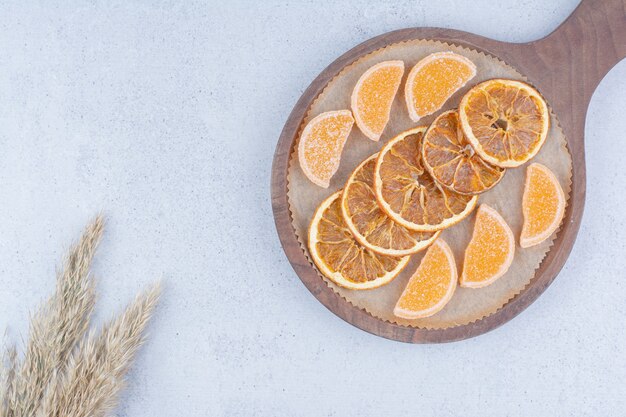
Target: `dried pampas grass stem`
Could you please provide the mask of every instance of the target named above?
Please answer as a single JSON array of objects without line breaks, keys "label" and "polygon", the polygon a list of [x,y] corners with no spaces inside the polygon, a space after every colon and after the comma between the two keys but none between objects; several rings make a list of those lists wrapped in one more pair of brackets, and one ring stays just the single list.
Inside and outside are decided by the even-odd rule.
[{"label": "dried pampas grass stem", "polygon": [[10,347],[5,351],[0,370],[0,417],[96,417],[108,415],[116,405],[118,394],[124,383],[124,378],[138,349],[144,341],[144,330],[156,306],[161,291],[159,283],[140,295],[129,305],[124,313],[104,326],[100,331],[87,334],[91,316],[95,306],[95,283],[90,273],[90,269],[94,254],[102,235],[104,224],[102,217],[98,216],[86,229],[80,239],[70,250],[65,260],[63,268],[58,272],[55,292],[51,298],[39,308],[31,318],[29,336],[23,358],[18,359],[15,348]]}]

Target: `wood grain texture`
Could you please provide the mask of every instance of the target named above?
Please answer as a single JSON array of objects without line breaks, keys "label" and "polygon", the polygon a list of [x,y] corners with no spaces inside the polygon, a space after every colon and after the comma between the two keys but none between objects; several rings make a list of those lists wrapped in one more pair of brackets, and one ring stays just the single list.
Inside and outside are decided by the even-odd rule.
[{"label": "wood grain texture", "polygon": [[[566,20],[551,34],[540,40],[521,44],[506,43],[455,30],[432,28],[415,28],[398,30],[375,37],[357,46],[340,57],[326,68],[309,86],[294,107],[283,129],[276,148],[273,162],[271,184],[272,204],[277,230],[285,252],[296,273],[316,298],[339,317],[368,332],[394,340],[416,343],[435,343],[459,340],[479,335],[506,323],[530,305],[553,281],[563,266],[573,246],[580,224],[584,207],[586,184],[584,142],[584,129],[587,107],[595,88],[610,69],[626,55],[626,0],[584,0]],[[383,321],[353,306],[330,289],[319,276],[302,251],[295,235],[287,198],[287,173],[290,156],[297,139],[296,135],[308,108],[330,80],[346,66],[368,53],[394,43],[414,39],[429,39],[446,42],[481,51],[500,58],[526,76],[542,93],[559,119],[568,142],[573,161],[572,186],[569,205],[566,211],[563,226],[555,239],[554,244],[527,288],[494,314],[471,324],[445,329],[430,330],[407,327]]]}]

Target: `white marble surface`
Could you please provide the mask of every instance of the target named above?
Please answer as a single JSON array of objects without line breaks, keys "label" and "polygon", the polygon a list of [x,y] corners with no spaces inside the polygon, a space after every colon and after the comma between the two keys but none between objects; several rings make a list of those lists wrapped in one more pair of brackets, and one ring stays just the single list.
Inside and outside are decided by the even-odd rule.
[{"label": "white marble surface", "polygon": [[576,6],[576,0],[370,2],[366,1],[318,2],[170,2],[117,0],[108,2],[0,2],[0,11],[0,227],[0,330],[8,326],[15,341],[27,332],[27,313],[52,290],[55,267],[64,250],[89,218],[101,209],[109,218],[108,229],[95,266],[100,295],[97,316],[99,322],[121,308],[142,286],[162,276],[166,284],[165,295],[150,330],[151,336],[132,371],[118,416],[269,416],[273,415],[332,416],[423,416],[622,415],[626,406],[626,302],[626,198],[625,193],[626,61],[612,70],[595,93],[587,118],[588,201],[579,238],[561,275],[544,295],[523,314],[500,329],[469,341],[437,346],[406,345],[371,336],[343,322],[318,303],[299,281],[283,254],[275,232],[269,198],[269,178],[273,151],[279,132],[297,98],[319,71],[348,48],[384,31],[413,26],[440,26],[460,29],[503,40],[523,42],[542,37],[555,28]]}]

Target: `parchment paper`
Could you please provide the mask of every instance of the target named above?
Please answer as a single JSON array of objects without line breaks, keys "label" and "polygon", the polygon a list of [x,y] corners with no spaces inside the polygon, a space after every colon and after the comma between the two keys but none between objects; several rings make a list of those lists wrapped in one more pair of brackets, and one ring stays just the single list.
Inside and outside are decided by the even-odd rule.
[{"label": "parchment paper", "polygon": [[[393,104],[391,118],[380,141],[374,142],[364,136],[355,125],[345,146],[338,171],[332,179],[328,189],[320,188],[309,181],[301,171],[296,152],[292,153],[288,175],[288,196],[295,230],[303,250],[312,263],[306,244],[309,223],[318,205],[328,196],[343,186],[349,175],[361,161],[378,150],[391,138],[402,131],[420,125],[427,125],[443,111],[457,107],[462,95],[474,85],[484,80],[498,77],[525,80],[517,71],[496,58],[465,48],[433,41],[418,40],[394,44],[365,56],[346,68],[332,80],[312,105],[301,127],[300,132],[310,119],[323,112],[332,110],[349,109],[351,92],[361,74],[374,64],[388,60],[403,60],[405,64],[405,79],[412,66],[424,57],[434,52],[452,51],[465,56],[477,65],[477,75],[448,101],[440,111],[416,124],[409,119],[404,100],[404,80]],[[394,281],[378,289],[357,291],[341,288],[320,274],[323,280],[336,292],[354,305],[364,309],[375,317],[402,325],[425,328],[443,328],[470,323],[494,313],[528,285],[538,267],[552,245],[556,232],[551,238],[532,248],[522,249],[518,243],[523,220],[521,203],[526,170],[526,164],[514,169],[509,169],[500,183],[493,189],[481,195],[478,204],[487,203],[498,211],[510,226],[517,241],[514,260],[509,271],[492,285],[479,289],[467,289],[458,287],[452,299],[443,310],[430,318],[407,320],[395,317],[392,311],[409,278],[415,271],[425,252],[414,255],[408,265]],[[555,116],[551,114],[551,127],[545,143],[539,153],[531,162],[541,162],[555,173],[565,192],[568,200],[571,187],[571,159],[564,136]],[[444,231],[440,236],[451,246],[461,274],[464,250],[471,237],[474,220],[474,213],[462,222]]]}]

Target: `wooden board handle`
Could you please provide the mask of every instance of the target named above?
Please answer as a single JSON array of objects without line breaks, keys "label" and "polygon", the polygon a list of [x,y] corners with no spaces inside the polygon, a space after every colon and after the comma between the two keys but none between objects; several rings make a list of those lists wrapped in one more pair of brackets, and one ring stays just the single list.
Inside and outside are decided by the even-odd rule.
[{"label": "wooden board handle", "polygon": [[626,56],[626,0],[583,0],[570,16],[553,32],[544,38],[531,43],[545,60],[554,68],[565,65],[572,65],[573,80],[581,83],[586,99],[590,98],[598,84],[610,69]]}]

